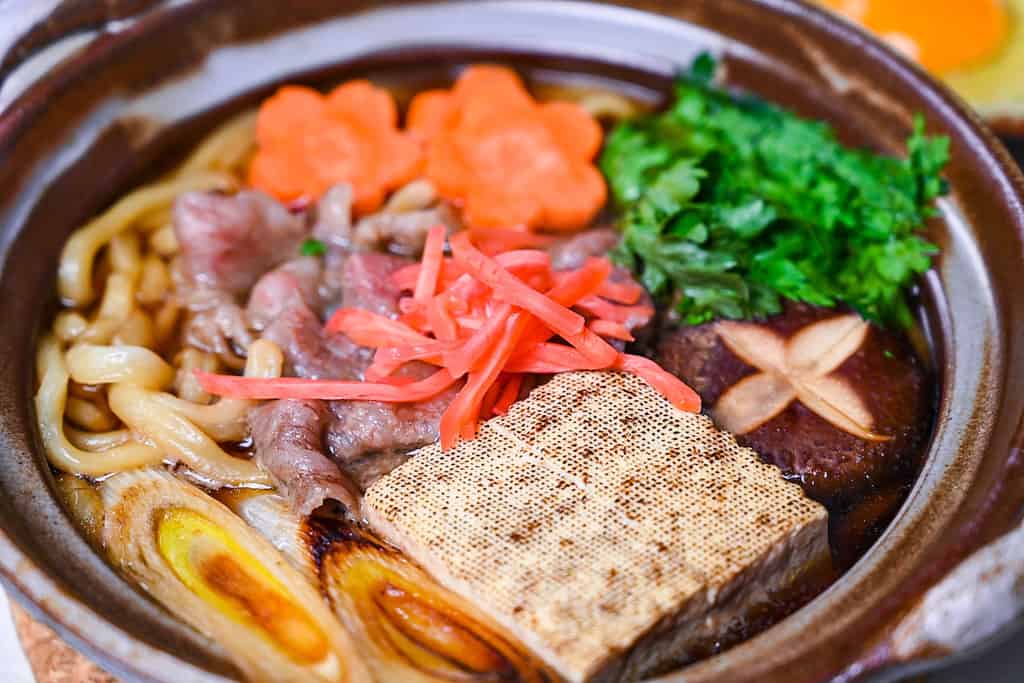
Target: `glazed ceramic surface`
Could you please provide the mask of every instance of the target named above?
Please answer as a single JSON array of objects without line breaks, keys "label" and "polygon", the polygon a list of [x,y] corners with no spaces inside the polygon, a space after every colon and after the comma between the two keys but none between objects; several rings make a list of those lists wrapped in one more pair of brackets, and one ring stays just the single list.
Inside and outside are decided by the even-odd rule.
[{"label": "glazed ceramic surface", "polygon": [[[898,518],[878,543],[843,579],[797,614],[737,648],[663,679],[674,681],[846,681],[873,672],[894,676],[903,666],[949,654],[933,640],[899,640],[921,604],[921,595],[976,549],[1015,527],[1024,497],[1021,462],[1024,360],[1024,298],[1018,295],[1024,264],[1024,181],[1003,148],[962,105],[920,72],[857,30],[791,0],[695,0],[614,4],[525,1],[422,3],[191,0],[184,2],[109,3],[143,13],[97,37],[18,95],[0,117],[0,459],[0,573],[17,598],[79,648],[128,681],[223,681],[236,675],[217,647],[180,624],[118,577],[77,532],[53,496],[51,474],[41,453],[31,413],[35,334],[53,309],[55,260],[69,232],[128,188],[154,176],[224,115],[253,104],[284,80],[322,85],[358,74],[409,87],[435,82],[469,61],[500,60],[539,80],[586,79],[656,103],[665,95],[674,73],[704,49],[725,57],[728,83],[835,124],[845,140],[894,151],[908,134],[912,113],[925,112],[930,131],[952,137],[951,193],[929,231],[943,250],[919,297],[940,384],[937,422],[921,476]],[[0,68],[1,73],[61,29],[59,21],[32,34]],[[66,21],[66,26],[91,26],[107,18],[93,15]]]}]

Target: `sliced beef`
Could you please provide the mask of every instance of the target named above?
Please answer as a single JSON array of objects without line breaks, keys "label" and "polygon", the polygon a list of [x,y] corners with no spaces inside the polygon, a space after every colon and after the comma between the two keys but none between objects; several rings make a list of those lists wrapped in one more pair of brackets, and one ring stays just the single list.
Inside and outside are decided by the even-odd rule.
[{"label": "sliced beef", "polygon": [[[453,390],[427,402],[411,404],[395,404],[361,401],[336,401],[329,404],[325,440],[328,451],[338,464],[363,488],[402,462],[406,451],[437,439],[440,416],[455,395]],[[265,276],[254,289],[249,304],[249,317],[267,321],[263,336],[281,346],[286,358],[288,374],[313,378],[359,379],[372,359],[372,350],[358,346],[343,334],[325,334],[321,320],[310,308],[310,288],[291,272],[282,267]],[[372,252],[356,252],[345,259],[338,285],[342,306],[369,310],[384,315],[396,315],[400,291],[391,283],[390,274],[410,261],[398,257]],[[402,371],[419,379],[434,371],[431,367],[411,365]]]},{"label": "sliced beef", "polygon": [[316,209],[316,220],[313,227],[313,236],[329,245],[340,248],[349,248],[352,243],[352,188],[346,184],[339,184],[329,189],[318,201]]},{"label": "sliced beef", "polygon": [[[737,434],[737,439],[801,483],[811,497],[830,505],[853,499],[865,491],[899,484],[914,476],[931,427],[932,389],[928,374],[904,336],[871,325],[861,343],[824,379],[846,388],[872,420],[872,431],[884,439],[871,441],[840,428],[800,400],[792,400],[781,412],[749,431]],[[740,357],[722,340],[722,322],[670,329],[663,333],[657,345],[656,361],[691,385],[714,415],[723,395],[742,381],[762,372]],[[784,313],[760,323],[743,323],[758,326],[786,342],[811,325],[848,313],[802,305],[789,305]],[[831,349],[818,349],[819,358]],[[776,388],[777,393],[785,390],[784,383]]]},{"label": "sliced beef", "polygon": [[414,256],[422,253],[428,231],[435,225],[444,225],[449,233],[461,229],[461,222],[456,211],[448,203],[442,203],[434,207],[420,210],[402,212],[384,211],[369,215],[358,221],[353,232],[353,243],[356,247],[371,249],[380,249],[403,255]]},{"label": "sliced beef", "polygon": [[[281,347],[285,355],[287,374],[311,378],[360,379],[372,359],[373,351],[356,345],[345,334],[325,334],[321,317],[312,310],[323,300],[325,287],[313,288],[317,273],[314,266],[293,262],[265,275],[253,290],[248,307],[249,317],[264,327],[263,336]],[[394,404],[360,401],[330,402],[324,424],[327,451],[362,489],[404,461],[406,451],[438,439],[439,418],[454,396],[453,390],[427,402],[411,404]],[[369,310],[384,315],[397,315],[400,292],[391,282],[390,274],[411,261],[399,257],[373,252],[357,252],[344,258],[336,288],[343,306]],[[426,366],[410,366],[405,372],[419,379],[434,370]]]},{"label": "sliced beef", "polygon": [[259,192],[245,191],[233,195],[193,192],[181,196],[174,204],[173,221],[176,235],[181,247],[181,255],[185,273],[200,286],[236,295],[246,292],[264,272],[294,256],[300,243],[308,233],[304,216],[293,214],[271,198]]},{"label": "sliced beef", "polygon": [[440,418],[454,397],[457,390],[453,388],[428,401],[418,403],[394,404],[364,401],[334,401],[329,403],[329,409],[333,417],[326,430],[325,441],[329,452],[341,466],[364,490],[377,479],[404,462],[408,451],[438,440]]},{"label": "sliced beef", "polygon": [[253,326],[263,331],[263,337],[277,344],[284,354],[286,362],[285,374],[315,379],[359,379],[372,359],[372,350],[358,346],[343,334],[325,333],[323,320],[315,311],[322,303],[324,296],[321,279],[322,269],[318,259],[306,258],[291,261],[264,275],[252,290],[246,312]]},{"label": "sliced beef", "polygon": [[[397,315],[400,291],[391,283],[390,273],[410,262],[399,257],[371,252],[359,252],[348,256],[337,254],[322,267],[320,259],[308,258],[292,260],[264,275],[252,290],[246,313],[254,328],[263,330],[263,336],[278,345],[286,356],[286,374],[317,379],[359,379],[372,359],[372,350],[358,346],[342,333],[330,334],[323,330],[324,320],[336,299],[345,307],[361,308],[385,315]],[[334,267],[340,276],[334,283],[330,282],[330,272]]]},{"label": "sliced beef", "polygon": [[251,323],[257,329],[263,329],[287,310],[302,303],[312,311],[316,311],[320,306],[322,298],[320,284],[323,270],[319,259],[310,257],[292,260],[263,275],[253,288],[250,294],[246,312]]},{"label": "sliced beef", "polygon": [[341,294],[341,305],[347,308],[359,308],[383,315],[394,316],[398,314],[398,302],[401,292],[392,281],[391,276],[395,271],[413,262],[409,259],[393,255],[376,252],[356,252],[347,257],[341,267],[339,286]]},{"label": "sliced beef", "polygon": [[605,256],[620,242],[621,234],[612,227],[600,227],[581,232],[567,238],[559,239],[548,248],[551,258],[553,270],[566,270],[578,268],[590,257]]},{"label": "sliced beef", "polygon": [[327,191],[317,204],[317,217],[313,230],[315,236],[330,245],[346,249],[377,250],[415,257],[422,252],[428,230],[435,225],[442,224],[452,233],[462,228],[462,224],[458,212],[447,202],[436,203],[436,195],[432,187],[420,187],[412,191],[413,196],[406,197],[411,203],[400,201],[386,205],[383,210],[363,217],[354,223],[352,216],[352,191],[348,185],[340,184]]},{"label": "sliced beef", "polygon": [[286,399],[271,402],[251,412],[249,419],[257,462],[268,472],[278,488],[290,501],[298,514],[307,515],[328,499],[341,502],[355,515],[359,509],[359,494],[355,487],[324,453],[322,439],[324,423],[328,416],[321,402]]},{"label": "sliced beef", "polygon": [[342,470],[355,484],[364,493],[372,484],[404,463],[411,457],[410,450],[390,450],[388,451],[378,451],[365,454],[350,461],[338,463]]},{"label": "sliced beef", "polygon": [[181,330],[181,337],[184,344],[215,354],[234,354],[247,347],[253,339],[243,310],[231,294],[218,289],[178,287],[175,293],[185,312]]},{"label": "sliced beef", "polygon": [[264,330],[263,337],[277,344],[283,351],[286,361],[286,374],[314,379],[359,379],[372,359],[372,350],[358,346],[342,333],[330,334],[324,332],[321,320],[301,301],[296,301],[280,313]]}]

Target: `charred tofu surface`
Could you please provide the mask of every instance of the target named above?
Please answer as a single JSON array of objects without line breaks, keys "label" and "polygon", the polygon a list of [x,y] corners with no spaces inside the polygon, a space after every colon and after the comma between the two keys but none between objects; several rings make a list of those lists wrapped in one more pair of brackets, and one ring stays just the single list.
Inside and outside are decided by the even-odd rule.
[{"label": "charred tofu surface", "polygon": [[806,569],[828,561],[827,512],[805,496],[802,490],[703,416],[678,411],[640,379],[615,372],[578,372],[558,375],[500,417],[483,424],[478,438],[447,452],[431,445],[367,490],[363,511],[372,526],[451,589],[488,611],[569,681],[634,680],[686,661],[708,640],[727,636],[727,630],[799,578]]}]

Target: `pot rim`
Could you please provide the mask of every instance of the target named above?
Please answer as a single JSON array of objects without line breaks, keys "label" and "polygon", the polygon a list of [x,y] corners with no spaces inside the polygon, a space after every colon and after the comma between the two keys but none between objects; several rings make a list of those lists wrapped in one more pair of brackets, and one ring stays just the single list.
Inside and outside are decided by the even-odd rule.
[{"label": "pot rim", "polygon": [[[75,645],[116,674],[144,681],[164,681],[172,670],[175,677],[198,681],[222,681],[227,680],[152,646],[110,623],[64,589],[55,578],[44,573],[8,533],[0,528],[0,579],[23,605]],[[966,105],[923,72],[859,29],[818,9],[802,6],[792,0],[755,0],[749,4],[761,12],[793,20],[829,34],[841,42],[863,48],[866,60],[876,62],[907,88],[913,88],[943,120],[956,125],[959,132],[1002,183],[1001,193],[1010,199],[1009,208],[1017,217],[1016,230],[1024,235],[1024,210],[1020,201],[1024,193],[1024,177],[1001,144]],[[73,82],[99,54],[113,54],[121,47],[141,38],[177,13],[191,11],[192,5],[169,2],[158,7],[115,34],[103,34],[103,41],[94,41],[83,54],[66,62],[21,93],[0,116],[0,151],[21,126],[29,126],[33,117],[45,105],[49,95]],[[565,0],[492,0],[482,5],[547,11],[563,17],[575,13],[602,13],[609,21],[634,22],[644,21],[673,22],[678,20],[614,5],[595,5]],[[676,673],[659,680],[678,681],[718,674],[763,635],[756,637],[720,656],[688,667],[683,674]],[[906,509],[925,484],[919,479],[904,509],[868,555],[878,556],[895,534]],[[783,627],[795,636],[807,621],[805,612],[813,607],[813,603],[767,632],[778,634]],[[814,603],[840,590],[840,585],[866,572],[864,560]],[[1022,415],[1011,443],[1019,449],[1024,442],[1024,419]],[[429,6],[464,6],[471,3],[447,2]],[[1001,347],[994,352],[998,358],[1004,353]],[[929,583],[942,576],[929,577]]]}]

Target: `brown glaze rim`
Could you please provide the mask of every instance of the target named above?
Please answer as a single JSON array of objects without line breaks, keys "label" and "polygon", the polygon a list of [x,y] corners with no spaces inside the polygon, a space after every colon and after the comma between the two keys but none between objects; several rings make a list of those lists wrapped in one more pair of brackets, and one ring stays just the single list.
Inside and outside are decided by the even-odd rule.
[{"label": "brown glaze rim", "polygon": [[[815,681],[839,676],[843,681],[892,663],[883,635],[920,594],[978,546],[1008,531],[1017,522],[1024,495],[1020,456],[1024,440],[1024,393],[1013,379],[1024,375],[1024,303],[1014,302],[1014,282],[1024,264],[1024,179],[1003,148],[966,107],[930,78],[857,29],[791,0],[644,0],[631,5],[706,26],[736,41],[726,44],[732,82],[798,107],[838,118],[848,109],[863,120],[844,133],[889,146],[905,131],[909,109],[926,111],[931,126],[954,136],[952,183],[957,195],[948,218],[960,211],[966,221],[947,246],[949,254],[925,283],[933,300],[942,353],[943,395],[936,444],[962,443],[963,454],[931,453],[925,474],[895,525],[844,582],[798,614],[759,637],[664,680]],[[25,224],[38,225],[38,214],[16,212],[19,194],[41,184],[26,171],[56,154],[60,135],[113,90],[130,96],[169,82],[170,74],[195,72],[202,58],[226,43],[248,43],[321,21],[344,10],[313,0],[304,0],[279,9],[255,0],[200,0],[156,9],[115,34],[103,35],[23,93],[0,119],[0,217],[7,217],[0,245],[5,262],[0,318],[39,323],[38,286],[49,292],[57,246],[22,234]],[[25,534],[32,527],[11,501],[63,518],[49,521],[66,529],[67,521],[38,481],[53,483],[40,460],[24,399],[30,394],[31,329],[1,329],[0,440],[8,473],[0,477],[0,573],[19,601],[111,671],[129,680],[221,680],[232,671],[202,639],[184,632],[152,606],[139,623],[139,597],[98,562],[89,562],[90,582],[74,584],[46,556],[44,544],[57,544],[69,562],[86,562],[75,553],[90,553],[80,537],[34,538]],[[52,204],[53,222],[70,226],[101,206],[158,155],[143,146],[156,131],[142,123],[109,131],[114,149],[138,149],[136,158],[118,163],[103,177],[80,173],[76,181],[99,192],[71,207]],[[639,35],[670,25],[663,20],[610,7],[556,2],[465,3],[448,5],[451,20],[516,7],[582,21],[601,18]],[[983,357],[973,365],[982,381],[969,406],[951,404],[965,370],[950,359],[975,340],[950,335],[969,313],[965,293],[948,285],[966,281],[959,270],[981,276],[980,309],[991,308],[996,330],[978,329]],[[637,46],[631,51],[609,49],[607,72],[645,70],[663,81],[665,59]],[[490,54],[525,50],[493,38],[479,41]],[[344,9],[352,13],[396,3],[348,2]],[[813,101],[829,85],[842,91],[828,101]],[[427,58],[452,50],[434,45],[418,53]],[[193,132],[209,122],[210,116],[193,121]],[[33,257],[33,264],[13,263],[16,257]],[[591,44],[590,57],[607,45]],[[974,257],[988,270],[979,275]]]}]

